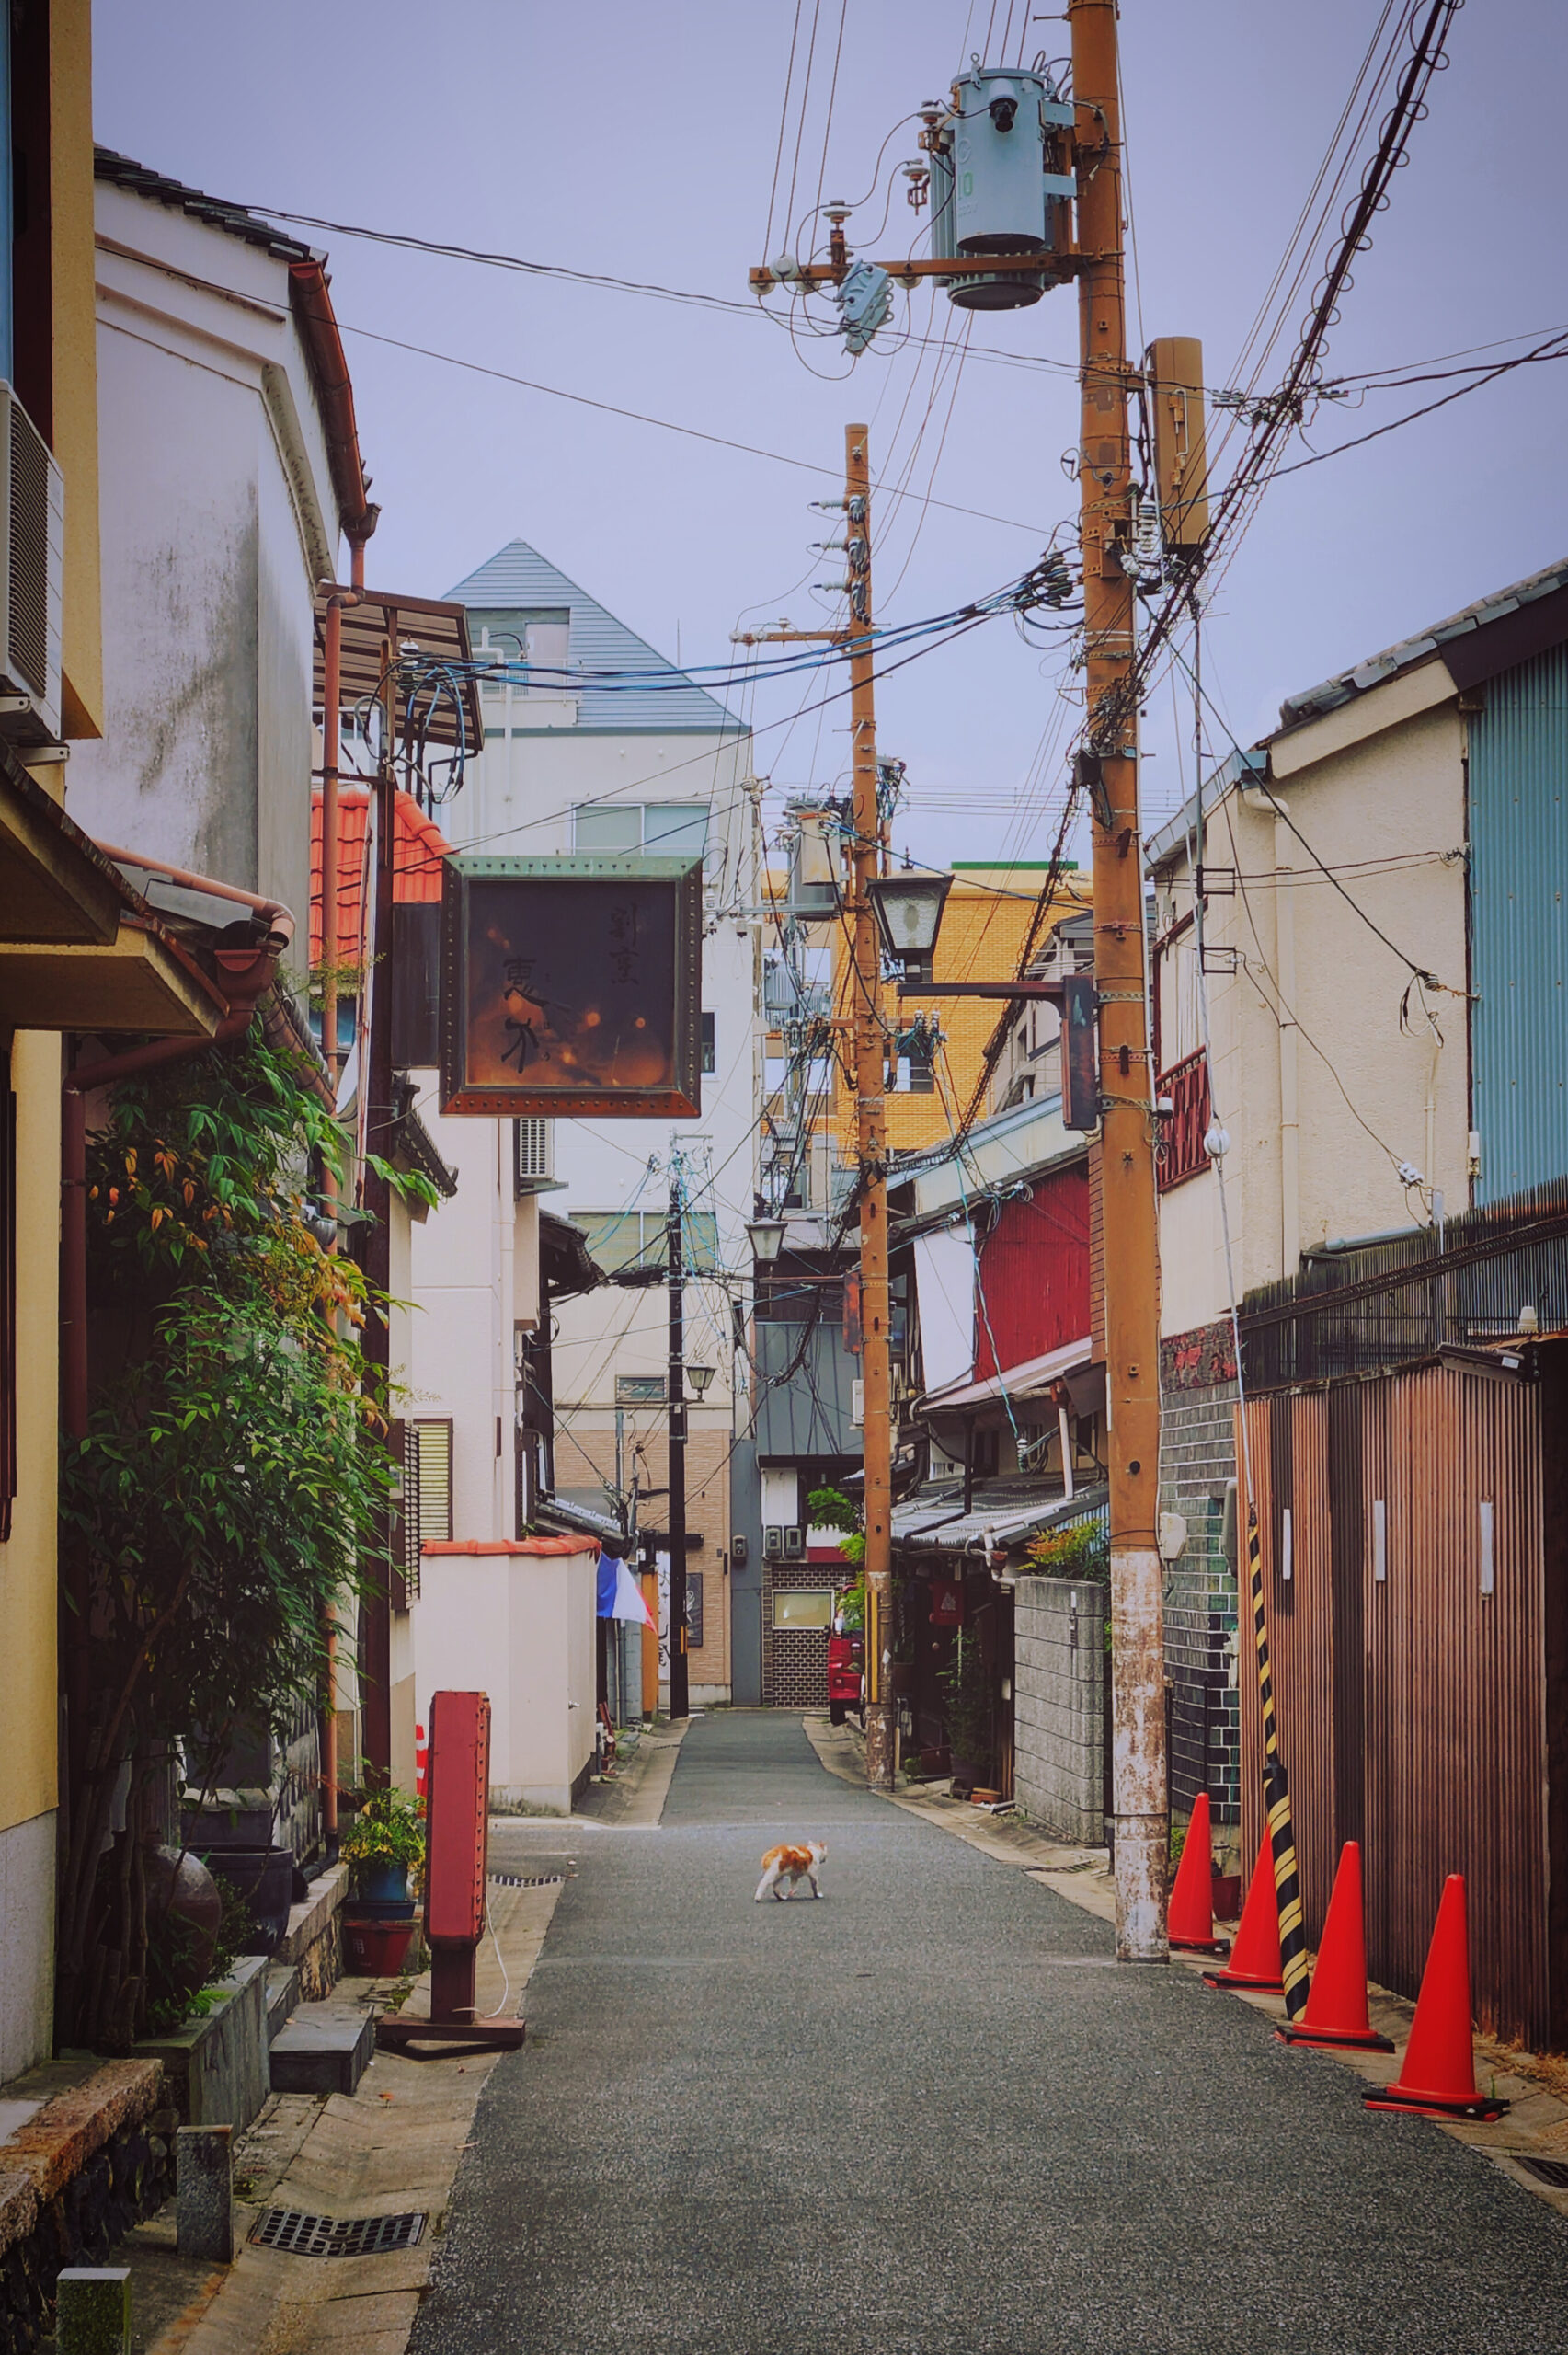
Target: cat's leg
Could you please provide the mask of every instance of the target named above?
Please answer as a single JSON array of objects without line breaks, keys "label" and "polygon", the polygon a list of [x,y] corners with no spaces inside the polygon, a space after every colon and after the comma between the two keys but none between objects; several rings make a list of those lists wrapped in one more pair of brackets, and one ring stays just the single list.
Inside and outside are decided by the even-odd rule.
[{"label": "cat's leg", "polygon": [[769,1867],[764,1872],[756,1890],[754,1901],[761,1902],[771,1889],[776,1893],[777,1867]]},{"label": "cat's leg", "polygon": [[807,1877],[810,1881],[814,1899],[818,1899],[821,1894],[816,1878],[815,1872],[808,1871]]}]

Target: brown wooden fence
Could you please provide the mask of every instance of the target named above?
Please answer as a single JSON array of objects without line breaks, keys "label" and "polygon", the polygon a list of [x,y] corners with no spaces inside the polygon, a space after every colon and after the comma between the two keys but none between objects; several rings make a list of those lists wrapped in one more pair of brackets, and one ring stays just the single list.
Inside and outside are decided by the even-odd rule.
[{"label": "brown wooden fence", "polygon": [[[1316,1945],[1342,1842],[1361,1842],[1371,1976],[1407,1995],[1415,1993],[1445,1876],[1458,1870],[1468,1878],[1473,2005],[1483,2024],[1539,2046],[1568,2040],[1568,1855],[1564,1855],[1565,1546],[1556,1492],[1562,1478],[1561,1377],[1528,1385],[1433,1363],[1386,1376],[1253,1399],[1244,1409],[1262,1547],[1281,1744],[1289,1774],[1310,1941]],[[1259,1720],[1254,1680],[1242,1709],[1243,1835],[1251,1856],[1262,1835]]]}]

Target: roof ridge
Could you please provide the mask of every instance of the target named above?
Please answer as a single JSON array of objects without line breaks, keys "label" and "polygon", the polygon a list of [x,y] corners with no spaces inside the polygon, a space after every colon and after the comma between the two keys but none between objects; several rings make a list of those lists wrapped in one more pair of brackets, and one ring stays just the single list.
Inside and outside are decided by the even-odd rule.
[{"label": "roof ridge", "polygon": [[279,260],[325,262],[326,252],[287,236],[241,203],[218,198],[109,148],[94,144],[94,178],[173,208],[177,206],[193,217],[271,253]]}]

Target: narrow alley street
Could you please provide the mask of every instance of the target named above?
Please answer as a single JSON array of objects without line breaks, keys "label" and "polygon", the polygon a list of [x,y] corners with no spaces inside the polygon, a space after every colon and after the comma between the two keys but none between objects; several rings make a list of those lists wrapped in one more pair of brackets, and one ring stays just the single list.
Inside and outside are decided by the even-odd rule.
[{"label": "narrow alley street", "polygon": [[[1205,2348],[1207,2355],[1254,2355],[1259,2346],[1554,2355],[1568,2347],[1568,2226],[1431,2123],[1364,2112],[1356,2079],[1330,2061],[1279,2046],[1257,2015],[1179,1970],[1116,1966],[1108,1927],[1024,1877],[825,1772],[795,1715],[739,1713],[699,1719],[685,1739],[659,1824],[614,1830],[526,1821],[494,1833],[492,1869],[525,1872],[568,1845],[578,1857],[528,1989],[529,2045],[493,2072],[458,2180],[445,2245],[413,2337],[415,2355],[569,2354],[607,2346],[790,2355],[868,2346],[915,2355],[1028,2355],[1028,2350]],[[753,1903],[759,1855],[775,1839],[828,1840],[822,1902]]]}]

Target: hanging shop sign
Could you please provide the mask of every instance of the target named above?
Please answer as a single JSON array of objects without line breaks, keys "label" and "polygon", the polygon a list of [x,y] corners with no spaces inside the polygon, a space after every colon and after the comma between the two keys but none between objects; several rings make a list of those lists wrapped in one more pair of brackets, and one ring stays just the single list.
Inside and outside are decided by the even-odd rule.
[{"label": "hanging shop sign", "polygon": [[442,1112],[506,1117],[694,1117],[700,1114],[702,861],[670,857],[596,856],[507,857],[459,853],[443,860],[440,1013]]},{"label": "hanging shop sign", "polygon": [[962,1580],[952,1580],[933,1578],[931,1581],[929,1621],[933,1626],[954,1627],[963,1625],[965,1617],[965,1587]]}]

